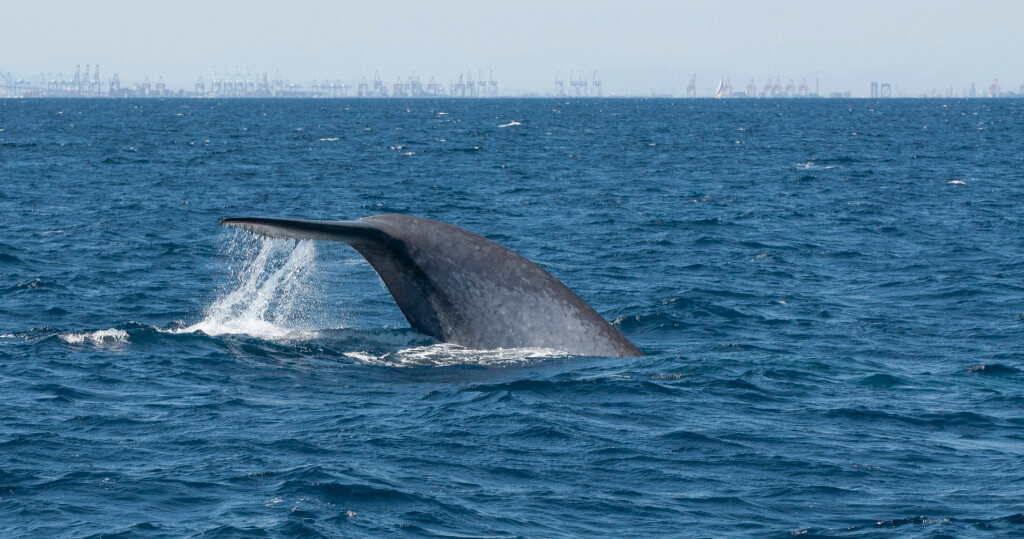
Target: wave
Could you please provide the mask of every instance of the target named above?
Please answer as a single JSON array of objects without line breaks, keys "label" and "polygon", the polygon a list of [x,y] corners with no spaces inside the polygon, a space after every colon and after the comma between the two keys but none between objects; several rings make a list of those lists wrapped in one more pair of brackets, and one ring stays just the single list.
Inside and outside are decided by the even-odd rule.
[{"label": "wave", "polygon": [[1006,421],[989,415],[968,411],[948,411],[930,412],[913,414],[892,412],[869,408],[863,407],[841,408],[826,411],[825,416],[831,418],[840,418],[860,421],[873,422],[877,421],[893,424],[906,424],[924,427],[961,427],[988,428],[1005,426]]},{"label": "wave", "polygon": [[54,340],[73,345],[89,344],[104,347],[129,344],[150,345],[156,343],[169,344],[180,339],[201,338],[204,342],[227,344],[241,339],[249,344],[248,354],[272,357],[305,357],[314,349],[317,357],[332,357],[365,365],[385,367],[439,367],[462,366],[501,367],[530,363],[546,359],[569,357],[568,353],[553,349],[538,348],[472,349],[449,343],[440,343],[411,329],[296,329],[279,326],[267,321],[249,318],[237,318],[223,321],[206,319],[190,326],[155,327],[132,322],[113,328],[95,331],[68,331],[46,328],[25,333],[0,334],[0,339],[21,339],[28,343]]},{"label": "wave", "polygon": [[439,343],[431,345],[415,347],[378,355],[366,352],[345,352],[345,356],[369,365],[400,367],[420,367],[424,366],[441,367],[458,365],[505,366],[531,362],[536,360],[567,356],[568,354],[558,350],[539,348],[518,348],[485,350],[471,349],[448,343]]},{"label": "wave", "polygon": [[908,385],[908,383],[902,379],[893,375],[882,373],[877,373],[865,377],[856,382],[858,384],[867,387],[877,388],[881,389],[902,387]]},{"label": "wave", "polygon": [[123,329],[110,328],[110,329],[81,333],[65,333],[59,335],[60,339],[70,344],[79,344],[90,343],[96,345],[129,344],[129,334]]},{"label": "wave", "polygon": [[1019,373],[1018,369],[1003,364],[995,363],[993,364],[981,364],[969,367],[966,370],[967,372],[984,375],[998,376],[1005,375],[1010,375]]}]

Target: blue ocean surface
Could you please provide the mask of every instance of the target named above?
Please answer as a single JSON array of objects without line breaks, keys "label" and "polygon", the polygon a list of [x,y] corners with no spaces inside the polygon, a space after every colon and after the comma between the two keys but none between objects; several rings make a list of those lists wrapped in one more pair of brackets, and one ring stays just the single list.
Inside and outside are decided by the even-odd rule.
[{"label": "blue ocean surface", "polygon": [[[2,100],[0,108],[0,536],[730,536],[1010,536],[1024,533],[1024,100],[389,100]],[[439,343],[411,329],[371,267],[346,244],[258,238],[217,224],[231,215],[353,219],[380,213],[401,213],[441,220],[471,230],[528,257],[568,285],[647,354],[637,358],[578,357],[551,350],[471,350]]]}]

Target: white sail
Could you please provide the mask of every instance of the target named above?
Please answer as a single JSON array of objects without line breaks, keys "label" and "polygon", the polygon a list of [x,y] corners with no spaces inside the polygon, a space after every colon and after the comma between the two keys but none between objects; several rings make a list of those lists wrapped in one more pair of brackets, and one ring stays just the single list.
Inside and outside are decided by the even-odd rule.
[{"label": "white sail", "polygon": [[714,95],[714,98],[719,99],[724,98],[725,96],[724,79],[722,79],[719,84],[717,89]]}]

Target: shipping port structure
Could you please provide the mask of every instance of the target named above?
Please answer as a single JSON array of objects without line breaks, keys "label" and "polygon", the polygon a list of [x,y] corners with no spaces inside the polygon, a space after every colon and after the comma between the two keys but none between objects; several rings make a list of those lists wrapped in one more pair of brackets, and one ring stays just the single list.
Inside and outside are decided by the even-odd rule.
[{"label": "shipping port structure", "polygon": [[[773,77],[759,85],[752,77],[745,86],[734,87],[729,77],[711,80],[716,86],[698,90],[696,74],[689,78],[680,94],[662,93],[652,88],[649,95],[606,94],[604,84],[595,71],[569,70],[566,78],[561,70],[555,72],[554,83],[550,91],[522,93],[516,95],[502,94],[493,70],[468,70],[443,81],[433,76],[426,78],[414,73],[387,83],[379,72],[357,79],[325,78],[296,83],[276,72],[272,75],[266,72],[253,74],[248,68],[213,68],[210,73],[183,87],[171,88],[161,75],[152,80],[147,74],[140,80],[125,83],[116,72],[105,77],[99,65],[75,65],[73,74],[41,73],[35,77],[22,78],[0,70],[0,98],[211,98],[224,99],[247,98],[452,98],[547,97],[573,99],[586,98],[623,97],[748,99],[781,98],[858,98],[850,91],[822,93],[816,78],[812,87],[807,79]],[[1004,89],[997,78],[981,90],[973,83],[961,90],[951,86],[912,96],[890,82],[869,82],[867,97],[877,99],[900,97],[941,98],[993,98],[1024,97],[1024,83],[1017,92]]]},{"label": "shipping port structure", "polygon": [[9,73],[0,72],[0,97],[13,98],[349,98],[436,98],[443,97],[466,98],[500,98],[499,83],[491,70],[485,78],[482,70],[461,73],[446,84],[431,76],[426,82],[414,73],[405,78],[399,77],[391,84],[386,84],[377,72],[370,80],[364,77],[354,85],[338,79],[314,79],[307,83],[295,83],[276,72],[273,76],[265,72],[254,75],[247,69],[214,68],[210,77],[199,76],[191,87],[171,89],[160,75],[153,82],[147,74],[140,82],[124,83],[116,72],[108,78],[102,77],[99,65],[93,66],[86,64],[84,68],[76,64],[74,74],[66,76],[62,73],[44,73],[29,79],[18,78]]}]

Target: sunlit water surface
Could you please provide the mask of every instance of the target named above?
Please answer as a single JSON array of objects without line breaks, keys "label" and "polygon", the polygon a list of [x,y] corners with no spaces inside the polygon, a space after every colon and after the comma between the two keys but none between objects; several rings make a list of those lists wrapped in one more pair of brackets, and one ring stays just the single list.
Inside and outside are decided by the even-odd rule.
[{"label": "sunlit water surface", "polygon": [[[382,535],[679,535],[1010,536],[1024,532],[1024,102],[1012,100],[777,100],[169,101],[0,100],[0,518],[5,535]],[[410,329],[372,269],[347,245],[258,239],[217,225],[223,217],[253,215],[345,220],[389,211],[451,221],[533,259],[580,294],[648,355],[629,359],[573,357],[554,350],[470,350],[438,343]]]}]

